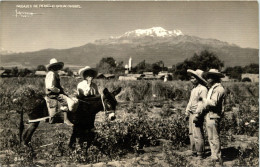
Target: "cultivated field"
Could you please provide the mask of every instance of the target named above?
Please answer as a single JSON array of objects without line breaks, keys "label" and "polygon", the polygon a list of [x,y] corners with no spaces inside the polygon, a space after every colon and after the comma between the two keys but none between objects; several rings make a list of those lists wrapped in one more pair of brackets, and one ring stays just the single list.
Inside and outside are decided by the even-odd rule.
[{"label": "cultivated field", "polygon": [[[26,148],[19,145],[19,129],[20,117],[19,113],[22,109],[26,113],[28,106],[33,100],[25,97],[23,90],[29,86],[33,88],[37,94],[44,94],[44,78],[1,78],[0,83],[0,166],[87,166],[91,164],[95,166],[187,166],[209,166],[210,152],[206,135],[206,159],[199,161],[195,158],[188,155],[189,138],[188,135],[188,123],[184,119],[184,111],[190,95],[191,85],[189,82],[179,81],[164,82],[158,81],[137,81],[95,80],[98,84],[101,90],[106,86],[110,91],[119,87],[123,88],[121,92],[117,97],[119,103],[116,114],[117,118],[115,121],[107,121],[103,112],[98,113],[96,121],[96,137],[94,143],[86,153],[77,146],[76,150],[72,151],[67,147],[72,128],[62,124],[58,124],[52,125],[42,122],[34,135],[32,140],[33,152]],[[259,148],[258,142],[259,122],[259,117],[258,113],[259,109],[259,90],[258,83],[249,83],[227,82],[223,84],[226,89],[228,94],[225,106],[225,115],[221,123],[221,132],[222,152],[225,166],[258,166]],[[67,94],[74,95],[77,83],[81,81],[74,78],[62,78],[61,82]],[[14,106],[11,101],[18,96],[21,96],[24,101],[22,106]],[[27,127],[26,122],[24,118],[25,128]]]}]

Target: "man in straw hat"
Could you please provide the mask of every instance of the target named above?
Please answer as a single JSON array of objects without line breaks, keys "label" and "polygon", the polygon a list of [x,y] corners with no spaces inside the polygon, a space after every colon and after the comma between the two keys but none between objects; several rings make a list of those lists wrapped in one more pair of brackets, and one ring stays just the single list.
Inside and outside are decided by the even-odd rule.
[{"label": "man in straw hat", "polygon": [[[73,125],[68,119],[67,114],[68,109],[67,104],[67,98],[68,98],[65,94],[63,89],[61,86],[60,82],[60,78],[58,72],[60,70],[63,68],[64,64],[63,62],[59,62],[54,58],[50,60],[50,64],[47,65],[48,72],[45,79],[45,87],[47,98],[51,99],[55,99],[59,101],[61,104],[61,108],[60,108],[64,113],[64,123],[65,123],[70,126],[74,126]],[[55,115],[55,111],[54,113],[50,113],[50,115],[51,117]],[[49,104],[50,102],[52,100],[49,100]],[[50,106],[50,104],[47,105]],[[47,102],[48,104],[48,99]]]},{"label": "man in straw hat", "polygon": [[221,150],[219,134],[220,133],[219,129],[220,123],[220,119],[223,113],[223,109],[222,109],[225,98],[225,90],[221,84],[221,79],[225,76],[216,69],[210,69],[209,71],[204,73],[203,77],[207,80],[209,89],[206,100],[203,101],[206,113],[205,119],[206,121],[206,127],[208,135],[208,140],[210,145],[212,162],[214,163],[218,161],[221,165],[223,165],[223,161],[221,157]]},{"label": "man in straw hat", "polygon": [[97,76],[97,72],[96,69],[92,68],[88,66],[85,67],[79,70],[79,73],[80,77],[84,79],[84,80],[80,82],[77,86],[77,90],[79,98],[83,98],[86,97],[99,95],[98,88],[96,84],[92,82],[95,77]]},{"label": "man in straw hat", "polygon": [[207,91],[206,84],[207,84],[206,80],[202,78],[203,71],[198,69],[196,71],[189,69],[186,71],[191,74],[191,78],[190,80],[193,85],[193,89],[191,91],[190,99],[185,112],[186,118],[187,120],[189,116],[189,134],[191,146],[191,150],[193,155],[199,157],[197,158],[202,159],[204,155],[204,145],[203,124],[203,119],[199,120],[199,122],[194,123],[194,119],[197,117],[197,113],[203,111],[199,111],[203,109],[201,99],[206,99],[207,94],[208,90]]}]

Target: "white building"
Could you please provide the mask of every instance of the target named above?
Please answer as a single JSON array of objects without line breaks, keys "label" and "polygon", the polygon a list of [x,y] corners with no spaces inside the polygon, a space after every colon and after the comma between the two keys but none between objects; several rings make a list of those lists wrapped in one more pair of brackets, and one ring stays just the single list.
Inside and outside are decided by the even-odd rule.
[{"label": "white building", "polygon": [[129,61],[129,63],[128,66],[130,72],[132,68],[132,58],[130,56]]},{"label": "white building", "polygon": [[254,74],[246,73],[241,75],[241,79],[243,82],[243,79],[247,78],[251,80],[251,82],[259,82],[259,74]]}]

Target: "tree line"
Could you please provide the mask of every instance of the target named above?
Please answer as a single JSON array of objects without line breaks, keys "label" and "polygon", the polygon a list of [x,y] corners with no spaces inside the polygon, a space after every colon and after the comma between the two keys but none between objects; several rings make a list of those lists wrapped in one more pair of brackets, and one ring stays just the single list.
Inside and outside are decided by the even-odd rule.
[{"label": "tree line", "polygon": [[[246,73],[259,74],[259,64],[250,64],[243,67],[239,66],[231,67],[226,67],[223,71],[224,62],[218,58],[216,54],[207,50],[205,50],[199,53],[195,53],[192,57],[184,60],[184,61],[172,66],[172,68],[165,67],[163,61],[159,61],[154,63],[148,63],[144,60],[138,63],[131,70],[132,73],[136,73],[141,74],[144,72],[153,72],[153,74],[157,74],[161,71],[167,71],[173,74],[174,79],[179,80],[186,80],[190,77],[187,74],[187,69],[194,69],[192,70],[200,69],[204,71],[207,71],[212,68],[218,69],[224,73],[232,79],[241,80],[242,73]],[[125,69],[122,62],[117,63],[112,56],[106,58],[102,58],[96,66],[99,72],[104,73],[117,74],[123,74]]]},{"label": "tree line", "polygon": [[[5,73],[9,76],[17,77],[21,77],[34,76],[36,71],[47,71],[47,68],[43,65],[39,65],[34,69],[23,68],[13,67],[9,69],[8,67],[8,69],[3,67],[0,67],[0,70],[5,70]],[[68,76],[73,76],[73,71],[68,67],[63,70],[63,71],[67,73]]]},{"label": "tree line", "polygon": [[[154,63],[148,63],[144,60],[138,63],[133,67],[131,69],[131,73],[136,73],[141,74],[144,72],[153,72],[153,74],[157,74],[161,71],[167,71],[173,74],[174,79],[179,80],[187,80],[189,76],[187,74],[187,69],[194,69],[192,70],[200,69],[206,71],[212,68],[218,69],[224,73],[232,79],[241,80],[242,73],[248,73],[259,74],[259,64],[250,64],[243,67],[239,66],[231,67],[227,67],[223,70],[222,70],[224,66],[224,62],[218,58],[218,56],[212,52],[208,51],[209,50],[205,50],[199,53],[194,53],[194,55],[190,58],[185,59],[184,61],[172,66],[172,68],[165,67],[163,61],[159,61]],[[101,73],[108,74],[112,74],[123,75],[125,72],[124,61],[117,62],[113,57],[105,57],[100,60],[96,66],[97,70]],[[38,65],[35,70],[30,70],[26,68],[24,69],[18,69],[17,67],[13,67],[10,71],[12,76],[26,76],[37,71],[48,71],[44,65]],[[68,67],[63,70],[69,76],[73,76],[73,71]],[[2,66],[0,69],[4,69]]]}]

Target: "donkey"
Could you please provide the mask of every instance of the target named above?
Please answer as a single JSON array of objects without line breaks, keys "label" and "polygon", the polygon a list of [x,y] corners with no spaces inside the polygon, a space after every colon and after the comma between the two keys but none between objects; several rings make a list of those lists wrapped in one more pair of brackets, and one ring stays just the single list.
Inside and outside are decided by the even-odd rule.
[{"label": "donkey", "polygon": [[[79,105],[75,112],[68,112],[68,117],[70,121],[74,124],[72,134],[70,138],[69,145],[70,148],[75,148],[76,140],[79,137],[79,143],[81,147],[86,140],[87,142],[87,148],[89,148],[94,139],[94,131],[93,133],[95,119],[96,115],[99,111],[106,111],[106,117],[109,112],[115,113],[117,102],[115,96],[119,94],[121,90],[121,87],[116,90],[110,93],[106,87],[103,91],[103,96],[91,97],[84,101],[79,99]],[[41,120],[44,120],[48,118],[48,111],[46,102],[43,96],[37,96],[38,99],[33,99],[36,103],[28,114],[29,120],[29,126],[23,135],[23,112],[21,112],[20,123],[20,141],[26,146],[30,146],[31,139]],[[111,119],[115,119],[115,115],[114,117]]]}]

